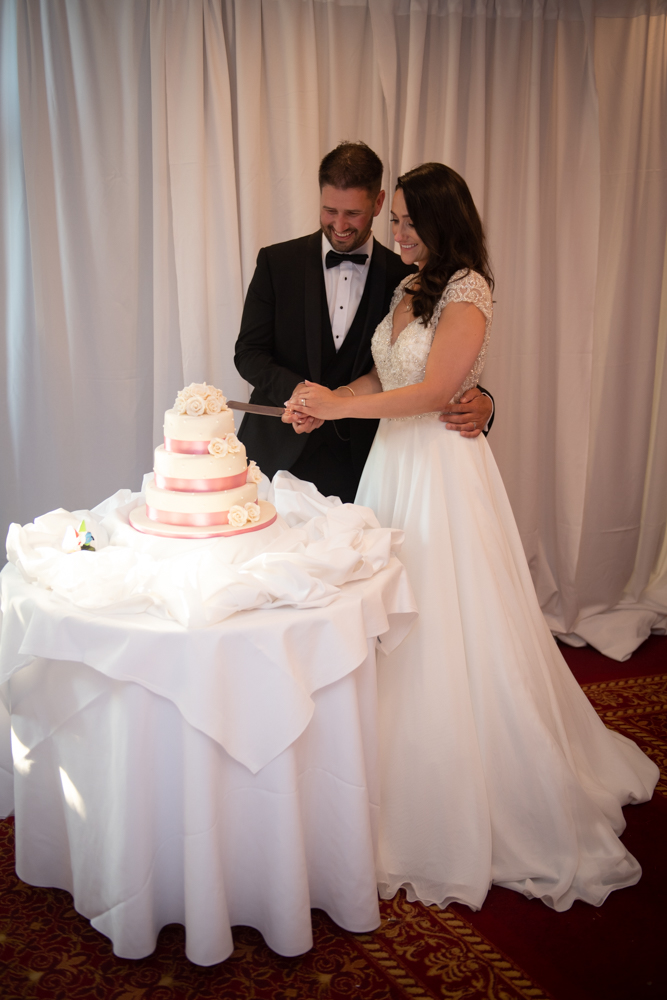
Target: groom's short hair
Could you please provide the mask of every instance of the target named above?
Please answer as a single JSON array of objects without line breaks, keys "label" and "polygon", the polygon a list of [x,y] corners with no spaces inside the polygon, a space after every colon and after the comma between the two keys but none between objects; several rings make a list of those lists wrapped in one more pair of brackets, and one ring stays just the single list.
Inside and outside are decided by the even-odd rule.
[{"label": "groom's short hair", "polygon": [[374,151],[362,141],[355,142],[343,141],[322,159],[319,170],[319,181],[320,191],[327,184],[339,189],[358,188],[367,190],[374,200],[377,196],[381,188],[383,169],[382,162]]}]

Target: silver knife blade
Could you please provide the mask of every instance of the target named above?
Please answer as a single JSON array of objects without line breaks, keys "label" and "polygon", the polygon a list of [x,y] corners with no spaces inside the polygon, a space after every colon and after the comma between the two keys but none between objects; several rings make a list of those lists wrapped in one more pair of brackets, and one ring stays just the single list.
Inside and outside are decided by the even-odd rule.
[{"label": "silver knife blade", "polygon": [[285,407],[275,407],[227,400],[227,406],[232,409],[238,410],[255,414],[278,417],[282,417],[285,411]]}]

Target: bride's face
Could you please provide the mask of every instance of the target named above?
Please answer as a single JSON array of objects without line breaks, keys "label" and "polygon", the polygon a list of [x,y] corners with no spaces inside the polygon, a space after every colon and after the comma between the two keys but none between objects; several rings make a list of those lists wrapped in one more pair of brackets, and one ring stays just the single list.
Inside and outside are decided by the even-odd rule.
[{"label": "bride's face", "polygon": [[421,269],[424,265],[428,257],[428,250],[426,246],[417,234],[409,215],[402,189],[398,188],[394,195],[391,214],[392,227],[395,241],[400,247],[402,261],[406,264],[416,264]]}]

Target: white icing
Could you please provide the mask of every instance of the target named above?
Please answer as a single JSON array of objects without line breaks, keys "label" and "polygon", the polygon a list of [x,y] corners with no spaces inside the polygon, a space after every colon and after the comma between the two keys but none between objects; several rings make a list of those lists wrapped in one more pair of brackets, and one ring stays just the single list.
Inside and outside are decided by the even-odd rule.
[{"label": "white icing", "polygon": [[199,416],[191,416],[178,414],[173,408],[165,412],[164,427],[164,435],[166,439],[190,441],[208,441],[215,437],[221,438],[225,435],[236,432],[232,410],[225,410],[215,414],[203,414]]},{"label": "white icing", "polygon": [[240,451],[233,454],[229,453],[223,457],[214,456],[207,453],[199,455],[170,452],[162,444],[155,449],[154,468],[156,474],[175,479],[209,479],[224,478],[242,474],[247,468],[245,448],[242,444]]},{"label": "white icing", "polygon": [[153,482],[146,484],[146,502],[149,507],[167,512],[189,514],[227,512],[231,506],[238,505],[242,506],[250,502],[257,502],[257,487],[253,484],[246,484],[232,489],[219,492],[179,492],[159,489]]}]

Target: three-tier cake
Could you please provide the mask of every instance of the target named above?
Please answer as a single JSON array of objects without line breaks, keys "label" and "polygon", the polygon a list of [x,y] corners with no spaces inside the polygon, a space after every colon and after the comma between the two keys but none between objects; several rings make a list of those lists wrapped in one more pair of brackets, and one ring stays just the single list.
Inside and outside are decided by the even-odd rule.
[{"label": "three-tier cake", "polygon": [[221,391],[209,385],[193,383],[179,392],[173,408],[165,412],[163,443],[154,450],[154,480],[145,485],[146,504],[131,511],[130,520],[133,527],[142,532],[170,537],[199,538],[233,535],[260,530],[277,520],[274,505],[257,499],[257,484],[261,478],[261,472],[254,462],[247,463],[245,447],[236,437],[234,419]]}]

